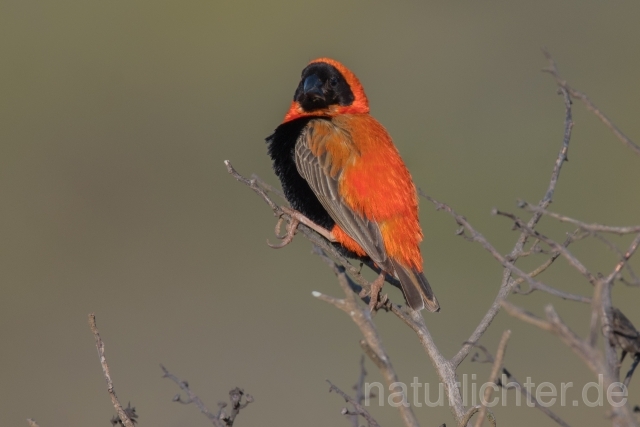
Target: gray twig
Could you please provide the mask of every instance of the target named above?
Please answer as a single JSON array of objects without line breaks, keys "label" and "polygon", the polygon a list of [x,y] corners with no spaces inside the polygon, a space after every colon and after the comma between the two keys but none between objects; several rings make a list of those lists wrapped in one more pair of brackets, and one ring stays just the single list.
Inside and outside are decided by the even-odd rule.
[{"label": "gray twig", "polygon": [[519,199],[518,203],[518,207],[522,208],[530,212],[540,213],[554,219],[575,225],[581,229],[593,232],[601,232],[621,235],[637,233],[640,233],[640,225],[630,226],[611,226],[594,223],[587,223],[548,210],[537,206],[532,205],[525,201]]},{"label": "gray twig", "polygon": [[573,88],[559,75],[556,64],[548,51],[543,49],[543,53],[549,62],[549,67],[542,70],[552,75],[561,90],[569,93],[574,98],[578,99],[607,126],[622,143],[631,149],[635,153],[640,155],[640,147],[624,134],[601,110],[597,108],[587,96],[587,95]]},{"label": "gray twig", "polygon": [[330,392],[334,392],[338,394],[344,398],[346,402],[351,404],[355,408],[355,413],[350,412],[346,407],[342,411],[342,415],[351,415],[362,416],[367,422],[370,427],[380,427],[379,423],[376,421],[362,405],[329,381],[327,380],[330,386]]},{"label": "gray twig", "polygon": [[[398,382],[398,377],[387,353],[372,318],[369,308],[359,303],[357,295],[361,289],[346,273],[344,267],[337,264],[320,249],[316,247],[313,251],[322,258],[332,270],[337,277],[340,285],[345,295],[343,299],[332,297],[315,291],[311,294],[317,298],[333,305],[348,314],[361,331],[365,342],[361,346],[380,370],[388,386]],[[410,406],[398,405],[401,417],[405,426],[415,427],[419,426],[417,419]],[[392,305],[387,300],[386,306]]]},{"label": "gray twig", "polygon": [[[495,382],[499,372],[501,371],[506,350],[507,343],[511,334],[510,330],[503,331],[503,333],[497,349],[496,355],[489,378],[489,382]],[[476,427],[481,427],[488,410],[486,405],[491,397],[493,387],[486,387],[483,400],[475,426]]]},{"label": "gray twig", "polygon": [[171,373],[160,363],[160,367],[163,372],[163,378],[167,378],[171,380],[179,386],[184,391],[188,398],[187,400],[184,400],[179,393],[173,397],[172,401],[184,404],[189,404],[194,403],[198,408],[211,422],[215,427],[224,427],[224,423],[220,419],[219,415],[213,414],[196,394],[190,389],[187,381],[183,381]]},{"label": "gray twig", "polygon": [[[533,403],[535,408],[542,412],[562,427],[571,427],[566,422],[548,408],[540,404],[540,403],[518,380],[506,367],[502,367],[502,377],[497,379],[497,384],[508,390],[513,388],[517,388],[527,401]],[[471,359],[471,362],[486,363],[494,363],[495,359],[493,355],[482,345],[476,345],[475,347],[480,350],[483,354],[484,359],[480,359],[478,353],[474,354]]]},{"label": "gray twig", "polygon": [[[497,314],[500,310],[501,302],[505,300],[514,287],[513,270],[504,264],[505,268],[503,272],[501,285],[494,301],[474,331],[451,361],[456,368],[468,355],[474,344],[478,342]],[[555,191],[562,167],[566,161],[574,123],[572,117],[571,100],[566,89],[561,89],[565,107],[564,130],[561,147],[557,156],[545,194],[538,204],[540,208],[545,209],[551,204]],[[515,263],[529,237],[527,233],[522,232],[511,252],[507,257],[510,264]],[[546,291],[560,297],[559,293],[553,293],[553,289],[539,282],[532,283],[531,277],[519,276],[528,282],[532,288]],[[537,211],[531,218],[527,224],[528,228],[534,228],[543,216]]]},{"label": "gray twig", "polygon": [[[359,376],[358,381],[354,387],[356,394],[355,400],[361,405],[363,404],[365,398],[364,391],[364,386],[367,373],[365,366],[365,357],[366,356],[362,355],[360,361],[360,372]],[[351,414],[351,420],[354,427],[359,427],[359,417],[357,413]],[[364,342],[366,346],[366,341],[362,340],[361,343]]]},{"label": "gray twig", "polygon": [[134,427],[134,424],[127,414],[117,398],[111,377],[105,354],[104,344],[97,329],[95,316],[92,312],[88,317],[90,328],[94,336],[99,357],[105,379],[107,383],[107,389],[113,405],[122,424],[126,427]]}]

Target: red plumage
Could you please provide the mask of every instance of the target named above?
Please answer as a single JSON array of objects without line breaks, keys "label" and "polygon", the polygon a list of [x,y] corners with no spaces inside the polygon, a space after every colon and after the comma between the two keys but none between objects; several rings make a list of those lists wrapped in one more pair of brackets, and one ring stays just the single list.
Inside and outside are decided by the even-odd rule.
[{"label": "red plumage", "polygon": [[[298,210],[320,229],[328,228],[327,235],[355,255],[369,257],[385,271],[396,276],[401,283],[407,303],[415,309],[426,307],[431,311],[439,311],[439,305],[422,271],[423,261],[419,247],[423,234],[419,223],[417,193],[410,174],[385,128],[369,114],[368,100],[357,77],[339,62],[326,58],[313,60],[304,71],[293,101],[283,123],[270,138],[270,154],[274,161],[274,167],[282,182],[285,193],[293,208]],[[307,201],[312,193],[318,201]]]}]

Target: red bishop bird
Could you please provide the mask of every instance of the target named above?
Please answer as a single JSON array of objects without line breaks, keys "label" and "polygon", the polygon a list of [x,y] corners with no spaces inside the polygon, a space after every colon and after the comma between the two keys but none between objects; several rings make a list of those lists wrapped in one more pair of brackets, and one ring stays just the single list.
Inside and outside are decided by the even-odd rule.
[{"label": "red bishop bird", "polygon": [[362,86],[356,76],[340,62],[326,58],[320,58],[312,61],[303,71],[291,105],[282,123],[267,140],[269,154],[273,161],[273,167],[281,182],[285,196],[293,209],[286,211],[292,215],[285,244],[292,239],[297,223],[304,223],[338,246],[349,256],[359,258],[369,257],[383,271],[372,285],[371,308],[375,307],[385,278],[385,272],[396,277],[401,284],[404,296],[409,306],[416,310],[440,311],[439,304],[423,272],[423,261],[419,246],[423,236],[419,221],[416,189],[410,174],[385,128],[369,114],[369,104]]}]

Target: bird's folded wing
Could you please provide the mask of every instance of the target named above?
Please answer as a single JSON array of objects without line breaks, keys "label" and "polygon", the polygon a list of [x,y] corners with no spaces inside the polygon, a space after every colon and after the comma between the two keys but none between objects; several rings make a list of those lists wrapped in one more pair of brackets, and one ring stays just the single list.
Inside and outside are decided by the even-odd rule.
[{"label": "bird's folded wing", "polygon": [[343,172],[342,168],[346,162],[345,156],[358,156],[357,150],[347,133],[331,125],[327,120],[319,120],[311,121],[298,139],[295,149],[295,162],[299,173],[307,182],[323,206],[338,226],[357,242],[372,260],[382,267],[386,265],[388,260],[379,226],[373,221],[369,220],[350,208],[339,192],[340,178]]}]

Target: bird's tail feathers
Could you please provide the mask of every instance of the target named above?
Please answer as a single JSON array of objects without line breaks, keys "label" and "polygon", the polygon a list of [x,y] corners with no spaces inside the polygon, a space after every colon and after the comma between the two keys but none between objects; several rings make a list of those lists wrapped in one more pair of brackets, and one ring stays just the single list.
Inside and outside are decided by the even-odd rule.
[{"label": "bird's tail feathers", "polygon": [[428,311],[437,312],[440,310],[440,306],[426,278],[423,273],[412,268],[403,265],[393,260],[391,260],[397,276],[401,284],[404,295],[408,305],[415,310],[421,310],[425,307]]}]

